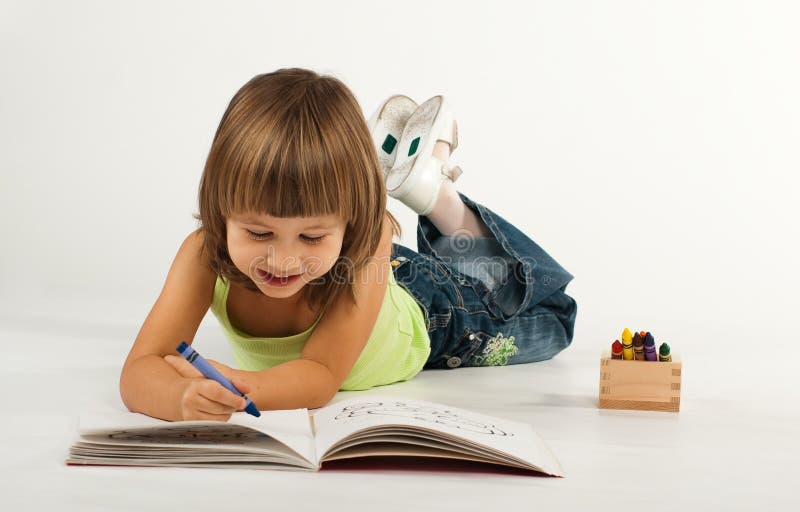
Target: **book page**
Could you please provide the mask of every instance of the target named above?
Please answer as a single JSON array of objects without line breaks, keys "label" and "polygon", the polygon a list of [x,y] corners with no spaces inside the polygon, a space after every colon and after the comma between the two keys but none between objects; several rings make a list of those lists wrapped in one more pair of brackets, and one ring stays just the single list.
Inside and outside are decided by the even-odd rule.
[{"label": "book page", "polygon": [[[336,451],[337,445],[353,437],[360,437],[360,445],[370,442],[370,437],[381,441],[382,429],[397,433],[398,429],[424,439],[439,440],[439,448],[446,447],[446,443],[455,442],[476,453],[499,460],[516,460],[549,474],[563,476],[560,464],[547,446],[529,424],[517,422],[485,415],[436,403],[393,396],[367,395],[361,398],[355,398],[335,403],[319,409],[314,416],[316,432],[316,452],[322,462],[329,451]],[[358,453],[370,451],[367,444]],[[344,452],[339,452],[336,456],[341,458]]]},{"label": "book page", "polygon": [[[143,414],[119,411],[81,414],[79,422],[79,434],[85,439],[105,444],[147,447],[175,447],[190,448],[200,453],[224,451],[230,453],[278,453],[296,459],[303,459],[312,465],[316,465],[313,437],[307,409],[263,411],[258,419],[244,412],[234,413],[228,421],[180,421],[172,422],[150,417]],[[270,439],[257,435],[246,435],[247,431],[267,435]]]}]

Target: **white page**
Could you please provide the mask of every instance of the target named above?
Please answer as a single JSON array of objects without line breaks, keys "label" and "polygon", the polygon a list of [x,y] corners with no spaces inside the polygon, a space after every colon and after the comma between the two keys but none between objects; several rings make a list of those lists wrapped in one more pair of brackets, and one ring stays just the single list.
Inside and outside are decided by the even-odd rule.
[{"label": "white page", "polygon": [[262,411],[261,416],[257,418],[245,412],[235,412],[227,422],[211,421],[183,421],[171,422],[150,417],[144,414],[119,411],[81,414],[79,424],[79,434],[88,436],[105,435],[114,432],[141,430],[151,428],[164,428],[179,429],[183,427],[210,427],[228,424],[233,424],[249,428],[270,436],[284,444],[301,457],[316,465],[314,443],[307,409],[297,409],[293,410]]},{"label": "white page", "polygon": [[430,430],[434,429],[484,445],[514,456],[553,475],[564,476],[559,462],[531,426],[527,424],[485,415],[436,403],[394,396],[368,395],[335,403],[319,409],[314,416],[316,432],[316,452],[321,459],[335,443],[354,432],[370,427],[386,425],[399,425],[417,427]]}]

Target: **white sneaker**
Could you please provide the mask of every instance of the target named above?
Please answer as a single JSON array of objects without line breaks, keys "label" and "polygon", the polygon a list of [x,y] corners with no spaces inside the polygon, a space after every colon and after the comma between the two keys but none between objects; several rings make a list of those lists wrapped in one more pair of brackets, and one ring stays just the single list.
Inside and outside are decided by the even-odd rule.
[{"label": "white sneaker", "polygon": [[397,145],[407,121],[418,105],[414,100],[405,95],[397,94],[385,99],[371,117],[368,123],[382,168],[384,179],[394,164],[397,153]]},{"label": "white sneaker", "polygon": [[432,155],[436,141],[440,140],[449,144],[451,153],[458,146],[457,123],[449,106],[442,95],[437,95],[422,103],[411,115],[406,122],[400,138],[394,163],[386,177],[387,193],[407,205],[419,215],[426,215],[432,211],[438,196],[442,181],[447,178],[454,182],[463,173],[459,167],[451,167]]}]

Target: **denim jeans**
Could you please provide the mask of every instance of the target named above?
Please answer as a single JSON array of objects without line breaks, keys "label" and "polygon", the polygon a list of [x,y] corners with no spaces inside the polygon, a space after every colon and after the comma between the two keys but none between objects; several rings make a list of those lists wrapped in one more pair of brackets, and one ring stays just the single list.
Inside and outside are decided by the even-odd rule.
[{"label": "denim jeans", "polygon": [[576,301],[565,293],[566,285],[574,278],[538,245],[499,215],[459,193],[461,200],[481,218],[494,236],[475,238],[455,235],[443,236],[426,216],[419,216],[417,229],[418,253],[402,245],[392,244],[392,266],[396,282],[411,294],[422,309],[431,341],[431,353],[424,368],[454,368],[462,366],[487,366],[525,363],[549,359],[568,346],[572,341],[577,308]]}]

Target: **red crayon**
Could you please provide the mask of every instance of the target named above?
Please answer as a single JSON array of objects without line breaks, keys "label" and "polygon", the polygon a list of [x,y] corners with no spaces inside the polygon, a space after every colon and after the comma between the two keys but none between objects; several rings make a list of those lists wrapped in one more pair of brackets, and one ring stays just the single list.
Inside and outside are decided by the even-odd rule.
[{"label": "red crayon", "polygon": [[611,355],[612,359],[622,359],[623,357],[623,348],[621,343],[618,339],[612,344],[612,348]]}]

